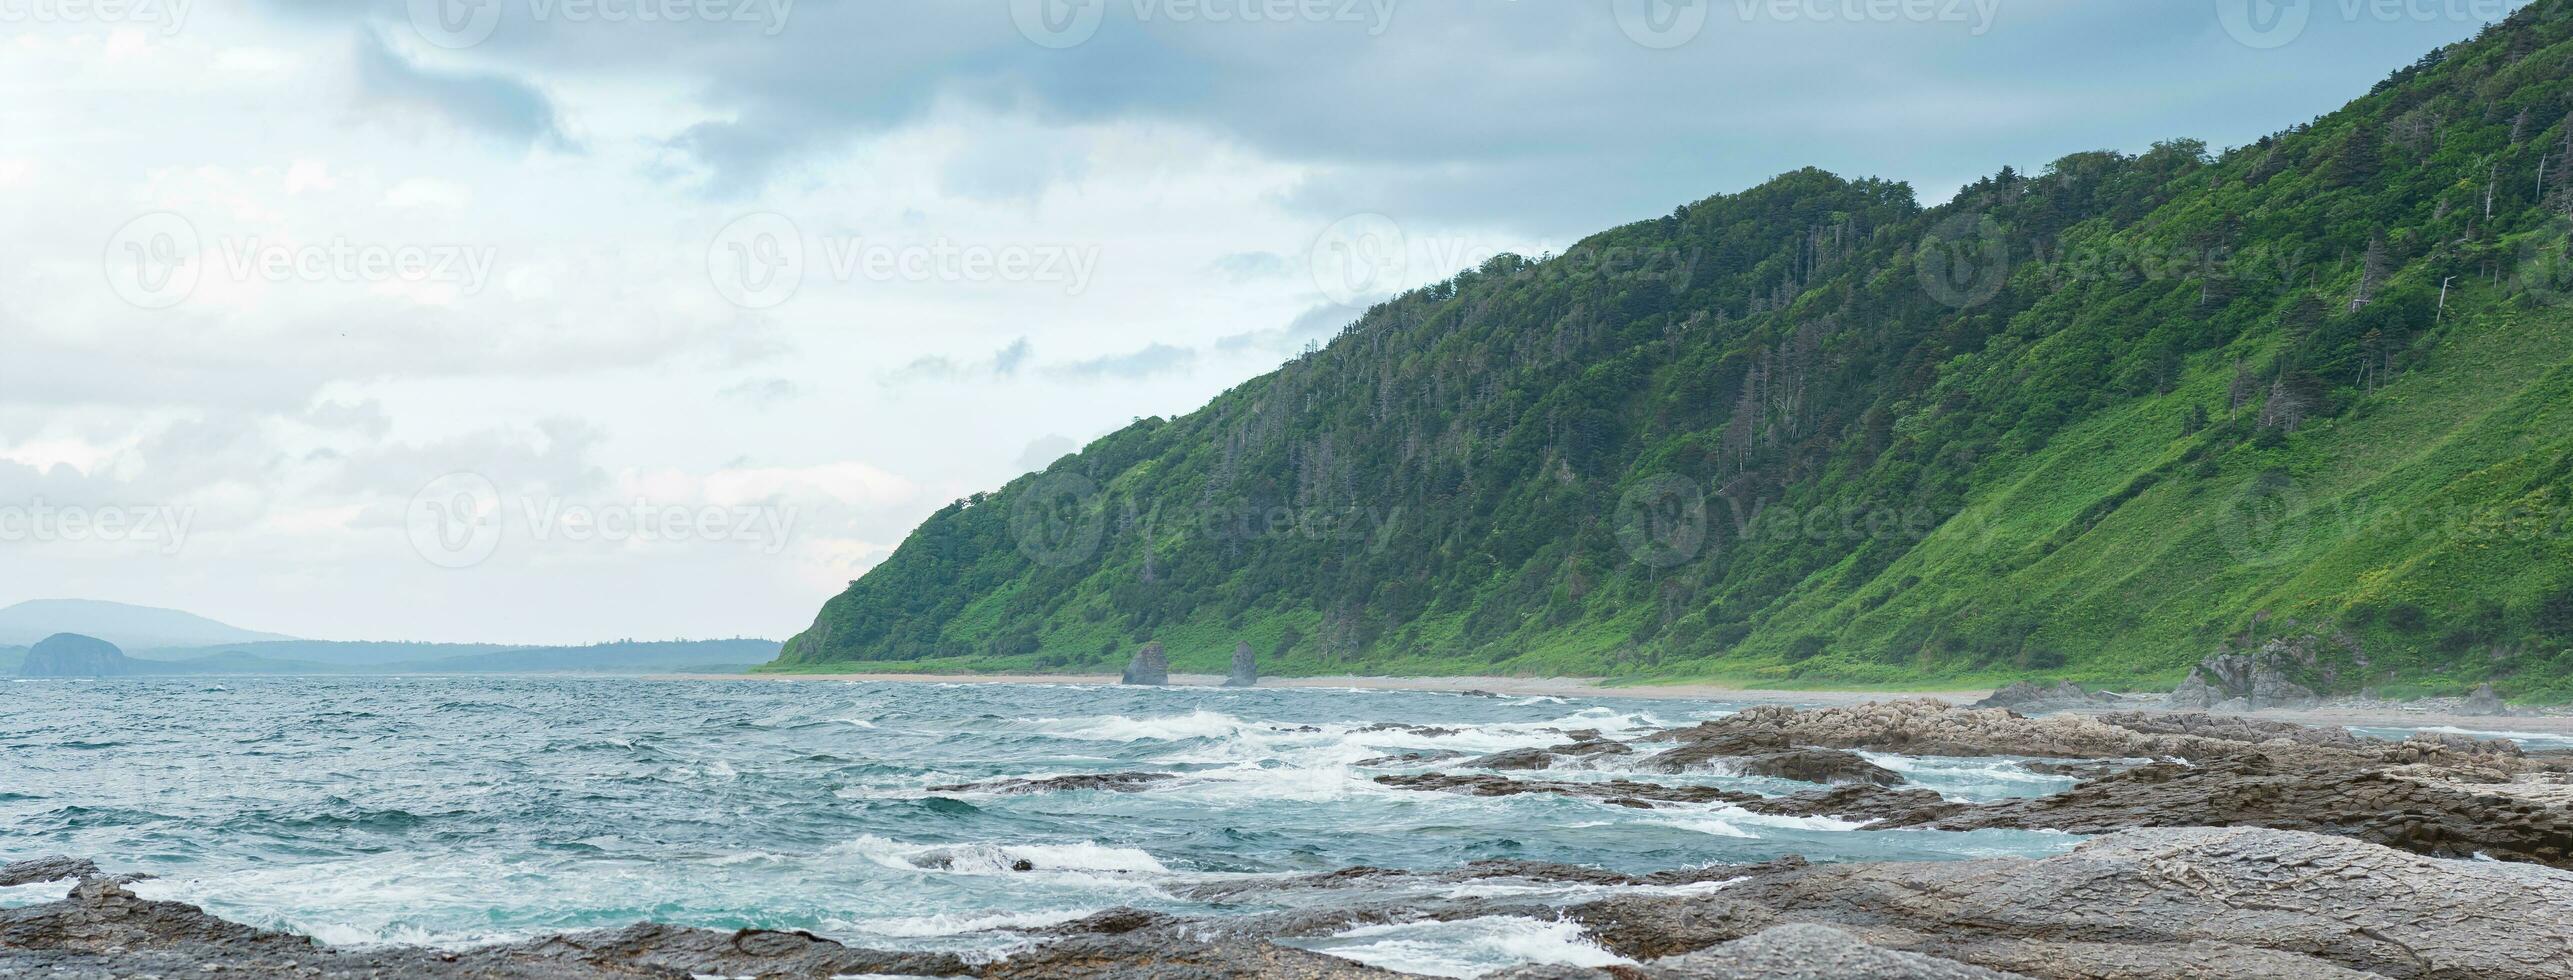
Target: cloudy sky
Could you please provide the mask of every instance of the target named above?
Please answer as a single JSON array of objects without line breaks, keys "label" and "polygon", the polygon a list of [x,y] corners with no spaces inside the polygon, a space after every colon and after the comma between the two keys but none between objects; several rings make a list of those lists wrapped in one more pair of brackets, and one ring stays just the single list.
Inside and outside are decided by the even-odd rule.
[{"label": "cloudy sky", "polygon": [[2187,135],[2230,146],[2329,110],[2395,68],[2508,12],[2500,0],[831,0],[0,0],[0,602],[74,596],[185,608],[240,625],[313,637],[531,642],[790,634],[937,506],[1042,464],[1137,416],[1182,413],[1343,325],[1369,300],[1504,249],[1532,254],[1802,165],[1911,181],[1930,202],[2007,163],[2032,170],[2066,153]]}]

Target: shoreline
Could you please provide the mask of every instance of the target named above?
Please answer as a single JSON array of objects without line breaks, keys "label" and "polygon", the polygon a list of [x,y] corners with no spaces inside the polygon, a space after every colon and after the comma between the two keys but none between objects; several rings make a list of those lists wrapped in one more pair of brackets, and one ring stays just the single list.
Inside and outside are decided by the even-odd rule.
[{"label": "shoreline", "polygon": [[[1715,683],[1605,685],[1595,678],[1519,678],[1484,676],[1419,677],[1334,675],[1328,676],[1262,679],[1257,689],[1329,689],[1463,694],[1480,693],[1517,697],[1562,697],[1713,701],[1733,704],[1829,707],[1905,699],[1928,699],[1963,705],[1988,697],[1992,689],[1895,691],[1785,690],[1731,687]],[[2480,732],[2573,736],[2573,713],[2476,716],[2375,704],[2328,703],[2308,710],[2266,709],[2238,717],[2322,727],[2452,728]],[[902,683],[921,684],[1011,684],[1122,687],[1119,675],[971,674],[894,673],[770,674],[653,674],[642,679],[667,680]],[[2127,710],[2168,711],[2159,694],[2141,694],[2122,705],[2073,709],[2073,713],[2092,714]],[[1170,688],[1217,688],[1225,678],[1221,674],[1172,674]]]},{"label": "shoreline", "polygon": [[[1842,705],[1881,700],[1925,698],[1958,703],[1977,701],[1993,692],[1990,688],[1909,691],[1785,690],[1732,687],[1716,683],[1606,685],[1596,678],[1522,678],[1487,676],[1442,676],[1434,677],[1329,675],[1309,677],[1262,678],[1255,689],[1343,689],[1465,694],[1481,693],[1518,697],[1584,697],[1668,700],[1707,700],[1754,704]],[[934,674],[892,673],[728,674],[647,674],[645,680],[678,680],[1052,685],[1122,687],[1122,677],[1112,674]],[[1220,688],[1225,675],[1171,673],[1169,688]]]}]

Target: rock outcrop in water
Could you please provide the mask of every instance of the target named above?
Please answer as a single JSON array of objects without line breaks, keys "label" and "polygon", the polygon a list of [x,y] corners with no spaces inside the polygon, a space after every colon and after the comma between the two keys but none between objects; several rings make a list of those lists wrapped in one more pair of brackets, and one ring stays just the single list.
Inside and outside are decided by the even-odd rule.
[{"label": "rock outcrop in water", "polygon": [[1258,680],[1256,656],[1251,646],[1246,642],[1239,642],[1233,653],[1229,675],[1223,686],[1228,687],[1254,687]]},{"label": "rock outcrop in water", "polygon": [[1122,683],[1130,685],[1168,685],[1168,661],[1161,644],[1157,641],[1147,643],[1134,657],[1123,673]]},{"label": "rock outcrop in water", "polygon": [[57,678],[121,676],[140,672],[138,663],[127,657],[114,645],[105,641],[77,634],[62,633],[53,635],[39,642],[26,653],[19,674],[25,677]]}]

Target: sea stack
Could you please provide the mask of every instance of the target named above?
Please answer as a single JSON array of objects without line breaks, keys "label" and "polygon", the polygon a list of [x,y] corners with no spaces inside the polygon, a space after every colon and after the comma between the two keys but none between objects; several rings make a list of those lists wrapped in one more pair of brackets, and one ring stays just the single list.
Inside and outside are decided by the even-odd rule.
[{"label": "sea stack", "polygon": [[1123,683],[1130,685],[1166,685],[1168,681],[1168,660],[1159,641],[1148,643],[1137,653],[1124,672]]},{"label": "sea stack", "polygon": [[1251,687],[1256,685],[1258,678],[1255,653],[1247,642],[1239,642],[1233,654],[1230,674],[1223,687]]},{"label": "sea stack", "polygon": [[21,667],[21,677],[106,677],[133,673],[133,662],[112,643],[84,635],[62,633],[49,636],[28,650]]}]

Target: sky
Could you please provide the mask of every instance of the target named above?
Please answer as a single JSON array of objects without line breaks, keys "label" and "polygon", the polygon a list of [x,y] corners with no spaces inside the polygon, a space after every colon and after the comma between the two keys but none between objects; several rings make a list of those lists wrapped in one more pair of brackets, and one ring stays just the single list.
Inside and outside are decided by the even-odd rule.
[{"label": "sky", "polygon": [[187,609],[245,627],[317,638],[539,643],[792,634],[939,506],[1043,465],[1138,417],[1181,414],[1337,331],[1373,301],[1505,251],[1533,255],[1803,166],[1909,181],[1927,204],[2006,164],[2031,171],[2067,154],[2187,136],[2230,147],[2329,111],[2397,68],[2510,12],[2508,0],[0,0],[0,602],[81,597]]}]

